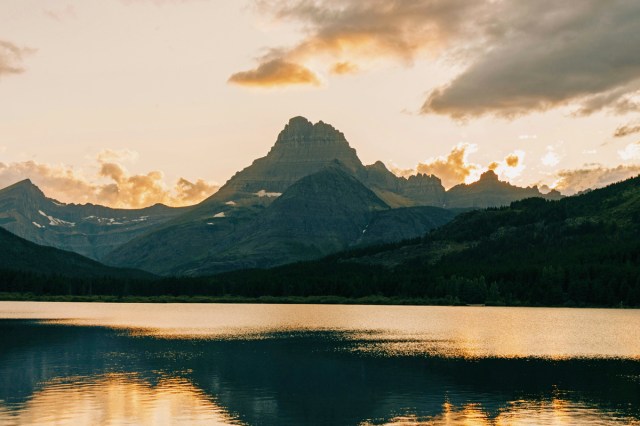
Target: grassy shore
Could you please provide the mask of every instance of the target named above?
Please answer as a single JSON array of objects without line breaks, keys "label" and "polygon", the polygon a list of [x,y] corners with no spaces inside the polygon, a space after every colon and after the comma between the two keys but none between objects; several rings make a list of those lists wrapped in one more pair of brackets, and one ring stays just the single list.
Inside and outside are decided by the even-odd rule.
[{"label": "grassy shore", "polygon": [[[235,296],[230,295],[224,296],[174,296],[170,295],[152,296],[80,295],[38,295],[31,293],[14,293],[0,292],[0,301],[31,301],[54,302],[87,302],[110,303],[207,303],[284,304],[327,304],[350,305],[387,305],[440,306],[484,306],[486,305],[468,305],[446,298],[441,299],[411,298],[376,296],[369,296],[357,298],[352,298],[336,296],[282,296],[278,297],[272,296],[249,297]],[[640,308],[622,305],[610,306],[585,305],[568,304],[547,307],[607,308]],[[517,303],[487,303],[486,306],[494,306],[530,307],[535,305]]]},{"label": "grassy shore", "polygon": [[461,305],[446,299],[437,299],[406,298],[375,296],[369,296],[358,298],[351,298],[336,296],[283,296],[279,297],[269,296],[252,297],[232,296],[174,296],[170,295],[156,296],[131,296],[97,295],[88,296],[82,295],[38,295],[31,293],[0,293],[0,301],[36,301],[59,302],[90,302],[113,303],[251,303],[274,304],[340,304],[363,305]]}]

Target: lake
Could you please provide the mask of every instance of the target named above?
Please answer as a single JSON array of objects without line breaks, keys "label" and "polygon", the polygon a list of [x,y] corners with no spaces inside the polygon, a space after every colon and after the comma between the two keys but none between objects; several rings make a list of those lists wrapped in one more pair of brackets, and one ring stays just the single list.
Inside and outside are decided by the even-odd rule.
[{"label": "lake", "polygon": [[187,425],[408,425],[417,424],[440,425],[640,425],[640,310],[474,307],[215,304],[114,304],[86,303],[0,302],[0,425]]}]

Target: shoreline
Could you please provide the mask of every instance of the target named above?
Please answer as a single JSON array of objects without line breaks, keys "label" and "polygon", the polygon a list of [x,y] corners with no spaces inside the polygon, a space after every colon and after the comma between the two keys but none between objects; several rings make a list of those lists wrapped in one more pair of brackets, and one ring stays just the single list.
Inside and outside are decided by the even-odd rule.
[{"label": "shoreline", "polygon": [[170,295],[154,296],[76,295],[37,295],[30,293],[8,293],[0,292],[0,301],[49,302],[115,303],[156,303],[160,304],[175,303],[213,303],[246,304],[320,304],[343,305],[376,305],[399,306],[452,306],[475,307],[529,307],[552,308],[591,308],[614,309],[640,309],[640,307],[617,305],[613,306],[591,305],[536,305],[517,303],[500,303],[472,304],[456,303],[446,299],[432,299],[377,296],[368,296],[357,298],[352,298],[337,296],[261,296],[255,297],[233,296],[174,296]]}]

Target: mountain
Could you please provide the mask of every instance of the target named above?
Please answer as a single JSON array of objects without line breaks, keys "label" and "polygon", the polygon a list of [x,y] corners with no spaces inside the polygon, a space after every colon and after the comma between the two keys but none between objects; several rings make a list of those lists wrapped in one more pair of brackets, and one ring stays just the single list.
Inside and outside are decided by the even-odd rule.
[{"label": "mountain", "polygon": [[[74,253],[40,245],[28,241],[0,228],[0,270],[4,272],[9,271],[15,271],[21,273],[32,273],[42,276],[62,276],[72,278],[105,278],[103,277],[134,279],[150,278],[154,276],[145,272],[108,267],[98,262]],[[9,283],[3,282],[3,288],[7,288]]]},{"label": "mountain", "polygon": [[404,207],[420,205],[435,206],[444,207],[446,203],[446,193],[441,181],[438,177],[432,175],[422,174],[413,175],[407,178],[397,176],[388,170],[382,161],[378,161],[373,164],[366,166],[366,170],[363,181],[381,198],[391,207]]},{"label": "mountain", "polygon": [[64,204],[48,198],[29,181],[24,181],[0,191],[0,226],[31,241],[73,251],[112,265],[140,268],[159,274],[202,274],[249,267],[264,267],[322,256],[349,247],[390,242],[415,237],[452,219],[458,211],[446,211],[441,208],[463,209],[506,205],[515,200],[530,197],[558,197],[559,193],[541,194],[536,187],[520,188],[500,181],[493,172],[486,172],[479,181],[469,185],[459,185],[446,192],[438,176],[419,174],[407,178],[394,176],[381,161],[365,167],[342,133],[323,121],[312,123],[304,117],[293,117],[286,125],[267,154],[230,178],[220,190],[196,206],[180,209],[159,205],[137,210],[111,209],[104,206]]},{"label": "mountain", "polygon": [[365,167],[359,159],[355,150],[350,146],[343,133],[328,124],[321,121],[314,124],[303,117],[295,117],[290,119],[278,136],[275,143],[266,156],[256,160],[249,166],[237,173],[213,195],[201,203],[203,207],[228,202],[244,205],[257,203],[268,204],[295,182],[304,177],[314,173],[338,160],[346,170],[373,191],[391,207],[403,207],[417,205],[428,205],[441,206],[445,205],[445,191],[438,177],[421,174],[408,178],[396,177],[380,161]]},{"label": "mountain", "polygon": [[[335,254],[323,259],[261,271],[241,271],[221,276],[215,282],[224,283],[226,292],[243,295],[255,289],[261,281],[270,283],[265,294],[362,296],[369,295],[417,297],[439,303],[499,303],[532,305],[603,306],[640,306],[640,176],[586,194],[553,201],[539,198],[531,198],[511,203],[509,207],[476,210],[461,214],[451,221],[420,238],[392,244],[357,249]],[[333,283],[330,290],[321,286],[322,281]]]},{"label": "mountain", "polygon": [[354,175],[361,175],[365,170],[354,149],[350,147],[344,135],[333,127],[321,121],[314,124],[303,117],[293,117],[279,134],[275,143],[266,156],[256,160],[248,167],[237,173],[218,191],[201,204],[205,205],[221,201],[233,201],[237,203],[245,198],[254,199],[260,197],[268,199],[276,197],[301,178],[316,172],[337,160]]},{"label": "mountain", "polygon": [[184,208],[172,208],[159,204],[143,209],[114,209],[102,206],[89,204],[82,205],[61,203],[53,199],[47,198],[40,189],[27,179],[0,190],[0,227],[32,242],[72,251],[94,259],[99,260],[115,248],[158,225],[186,211]]},{"label": "mountain", "polygon": [[482,174],[479,180],[470,184],[460,184],[448,190],[446,196],[446,207],[451,208],[482,208],[504,206],[509,205],[511,202],[526,198],[537,197],[548,199],[558,199],[562,198],[561,194],[557,191],[553,190],[547,194],[542,194],[537,187],[529,187],[525,188],[514,186],[507,182],[500,181],[494,171],[489,170]]},{"label": "mountain", "polygon": [[[451,203],[457,208],[504,205],[515,199],[543,195],[535,188],[519,188],[498,180],[492,172],[475,184],[457,187],[455,191],[445,191],[439,177],[421,174],[407,178],[394,176],[380,161],[365,167],[340,131],[321,121],[314,124],[302,117],[294,117],[286,125],[267,154],[236,174],[216,193],[187,212],[113,250],[105,259],[108,264],[138,268],[166,275],[180,274],[199,275],[244,268],[264,267],[322,256],[345,248],[420,236],[425,232],[450,220],[458,212],[447,212],[441,209]],[[374,214],[358,215],[363,188],[377,201]],[[357,222],[358,226],[350,227],[342,225]],[[484,193],[488,200],[481,201]]]},{"label": "mountain", "polygon": [[[452,219],[456,213],[436,207],[416,208],[406,214],[402,214],[405,209],[390,210],[385,203],[351,174],[349,169],[339,162],[335,161],[324,168],[297,181],[267,207],[250,210],[236,205],[210,216],[204,222],[178,225],[142,237],[114,251],[108,259],[109,263],[139,268],[165,274],[205,275],[229,270],[272,266],[297,261],[316,258],[357,245],[368,244],[372,241],[396,241],[406,236],[415,237]],[[196,241],[196,250],[190,251],[183,247],[195,247],[186,240]],[[154,256],[136,256],[137,253],[154,253]]]},{"label": "mountain", "polygon": [[294,183],[279,197],[254,221],[241,232],[241,236],[233,246],[211,255],[195,268],[190,267],[187,273],[201,275],[219,272],[223,270],[271,266],[301,260],[316,258],[337,251],[345,249],[359,238],[376,211],[389,209],[387,205],[349,173],[341,163],[329,166]]}]

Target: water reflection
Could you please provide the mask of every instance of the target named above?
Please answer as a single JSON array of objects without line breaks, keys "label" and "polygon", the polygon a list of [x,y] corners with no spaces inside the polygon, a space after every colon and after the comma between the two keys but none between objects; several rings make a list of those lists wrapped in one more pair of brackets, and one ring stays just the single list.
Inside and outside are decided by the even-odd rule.
[{"label": "water reflection", "polygon": [[141,379],[135,374],[114,374],[92,377],[69,377],[57,378],[41,384],[24,404],[0,411],[0,420],[7,425],[45,424],[66,425],[112,425],[133,424],[137,425],[182,424],[222,425],[237,424],[231,416],[215,404],[216,403],[184,378],[163,378],[154,383]]},{"label": "water reflection", "polygon": [[414,353],[389,355],[360,349],[375,343],[358,331],[293,331],[275,332],[248,339],[172,339],[132,334],[123,330],[92,326],[75,326],[19,320],[1,320],[0,328],[0,424],[215,424],[284,425],[320,424],[337,425],[420,424],[471,425],[536,424],[640,424],[640,363],[631,359],[613,359],[461,358]]}]

